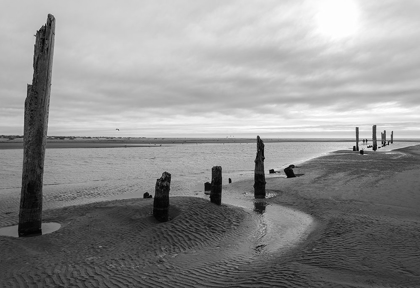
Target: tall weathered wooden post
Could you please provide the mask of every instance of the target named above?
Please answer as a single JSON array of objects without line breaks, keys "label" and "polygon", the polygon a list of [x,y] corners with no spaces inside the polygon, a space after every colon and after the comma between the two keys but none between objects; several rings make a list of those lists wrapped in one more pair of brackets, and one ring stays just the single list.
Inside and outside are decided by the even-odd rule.
[{"label": "tall weathered wooden post", "polygon": [[265,187],[266,183],[265,179],[264,166],[264,144],[262,140],[261,140],[259,136],[257,136],[257,152],[255,161],[254,180],[254,197],[257,198],[265,198],[266,194]]},{"label": "tall weathered wooden post", "polygon": [[373,151],[376,151],[377,149],[377,144],[376,129],[376,125],[373,125],[372,130],[372,135],[373,147]]},{"label": "tall weathered wooden post", "polygon": [[391,131],[391,144],[393,144],[393,131]]},{"label": "tall weathered wooden post", "polygon": [[210,198],[211,202],[217,204],[217,205],[221,205],[222,191],[222,167],[220,166],[216,166],[212,167],[212,174],[211,189]]},{"label": "tall weathered wooden post", "polygon": [[47,18],[47,23],[37,31],[34,49],[33,67],[34,69],[32,85],[27,84],[27,96],[25,102],[24,125],[23,162],[22,181],[20,205],[18,231],[18,237],[39,235],[42,234],[42,225],[43,177],[45,152],[48,124],[53,59],[55,32],[55,19],[53,15],[49,14]]},{"label": "tall weathered wooden post", "polygon": [[356,127],[356,151],[359,151],[359,145],[358,147],[359,141],[359,127]]},{"label": "tall weathered wooden post", "polygon": [[165,222],[169,220],[169,195],[171,178],[171,174],[167,172],[163,172],[161,178],[156,180],[155,193],[153,211],[153,215],[157,220],[161,222]]}]

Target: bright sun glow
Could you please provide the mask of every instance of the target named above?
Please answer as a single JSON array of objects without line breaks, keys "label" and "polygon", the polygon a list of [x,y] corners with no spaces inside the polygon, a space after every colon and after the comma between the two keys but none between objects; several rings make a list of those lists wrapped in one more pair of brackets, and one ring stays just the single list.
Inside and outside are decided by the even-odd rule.
[{"label": "bright sun glow", "polygon": [[317,29],[320,34],[333,40],[338,40],[349,37],[357,33],[359,22],[359,8],[357,4],[354,0],[322,0],[315,2],[318,4],[316,17]]}]

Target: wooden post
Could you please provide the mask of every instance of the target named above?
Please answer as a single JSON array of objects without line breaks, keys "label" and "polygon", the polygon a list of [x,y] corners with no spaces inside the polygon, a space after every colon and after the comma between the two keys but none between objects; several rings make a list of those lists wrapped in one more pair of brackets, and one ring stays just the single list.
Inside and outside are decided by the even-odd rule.
[{"label": "wooden post", "polygon": [[376,151],[377,149],[377,144],[376,129],[376,125],[373,125],[372,130],[372,135],[373,147],[373,151]]},{"label": "wooden post", "polygon": [[167,172],[163,172],[163,173],[160,179],[157,179],[155,189],[154,205],[153,210],[153,215],[157,220],[161,222],[165,222],[169,220],[169,195],[171,178],[171,174]]},{"label": "wooden post", "polygon": [[265,198],[266,194],[265,187],[266,184],[264,170],[264,144],[262,140],[261,140],[259,136],[257,136],[257,153],[255,161],[254,180],[254,197],[257,198]]},{"label": "wooden post", "polygon": [[48,14],[47,23],[37,31],[34,49],[34,61],[33,65],[34,71],[32,85],[27,84],[27,97],[25,101],[24,126],[23,163],[21,195],[19,216],[18,233],[19,237],[39,235],[42,234],[42,205],[43,197],[42,193],[45,151],[47,134],[52,72],[55,32],[55,19],[53,15]]},{"label": "wooden post", "polygon": [[217,205],[221,205],[222,190],[222,167],[220,166],[216,166],[212,167],[212,174],[211,189],[210,198],[211,202],[217,204]]},{"label": "wooden post", "polygon": [[359,151],[359,145],[358,147],[359,139],[359,127],[356,127],[356,150],[354,151]]},{"label": "wooden post", "polygon": [[384,139],[383,142],[384,140],[384,146],[386,146],[386,131],[385,129],[383,133],[384,137],[383,135]]},{"label": "wooden post", "polygon": [[393,144],[393,131],[391,131],[391,144]]}]

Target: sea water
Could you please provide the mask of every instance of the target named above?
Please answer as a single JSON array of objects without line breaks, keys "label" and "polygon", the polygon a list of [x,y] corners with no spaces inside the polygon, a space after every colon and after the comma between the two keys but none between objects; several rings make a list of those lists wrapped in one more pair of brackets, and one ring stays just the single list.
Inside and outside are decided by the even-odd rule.
[{"label": "sea water", "polygon": [[[236,143],[218,144],[179,144],[150,147],[104,148],[78,148],[46,149],[43,196],[44,209],[102,201],[110,199],[119,199],[137,197],[142,197],[144,192],[148,192],[153,195],[156,179],[160,177],[164,171],[170,172],[172,176],[170,196],[189,196],[202,195],[205,181],[211,182],[211,168],[216,165],[222,166],[223,184],[227,184],[230,177],[233,182],[245,179],[253,179],[254,161],[256,154],[256,143]],[[265,167],[267,175],[270,168],[279,171],[291,164],[297,165],[302,162],[335,150],[352,149],[353,142],[280,142],[280,143],[265,143]],[[0,174],[0,211],[18,211],[22,172],[23,153],[22,149],[0,150],[1,169]]]}]

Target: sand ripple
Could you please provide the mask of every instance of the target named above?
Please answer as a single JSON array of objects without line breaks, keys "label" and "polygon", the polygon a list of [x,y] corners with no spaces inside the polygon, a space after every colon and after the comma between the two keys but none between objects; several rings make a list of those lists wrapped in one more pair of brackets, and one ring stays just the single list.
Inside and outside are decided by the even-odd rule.
[{"label": "sand ripple", "polygon": [[[45,221],[62,223],[62,228],[56,232],[34,238],[21,238],[0,237],[0,287],[420,287],[420,191],[420,147],[411,147],[392,153],[374,153],[369,151],[364,155],[343,151],[304,163],[298,168],[305,176],[292,179],[274,178],[267,180],[267,190],[273,197],[266,200],[267,211],[279,204],[303,211],[316,219],[317,226],[304,241],[286,250],[265,249],[271,240],[263,235],[283,233],[281,229],[267,233],[275,224],[257,213],[264,208],[260,205],[255,206],[255,212],[225,205],[217,206],[204,199],[179,197],[171,198],[171,222],[158,223],[151,217],[152,203],[151,199],[136,199],[97,203],[45,211]],[[246,189],[236,182],[234,188]],[[9,221],[5,215],[0,221]]]},{"label": "sand ripple", "polygon": [[[251,261],[253,257],[254,232],[257,226],[250,213],[238,208],[214,205],[205,200],[196,198],[175,197],[171,199],[170,223],[159,223],[151,216],[152,201],[148,199],[126,200],[85,205],[45,211],[44,221],[63,223],[63,228],[54,233],[32,238],[22,238],[0,237],[1,252],[0,277],[2,281],[0,287],[147,287],[160,287],[155,283],[162,281],[161,287],[193,285],[209,282],[205,275],[211,276],[211,269],[222,270],[229,275],[235,271],[237,266]],[[216,281],[220,287],[223,281]]]}]

